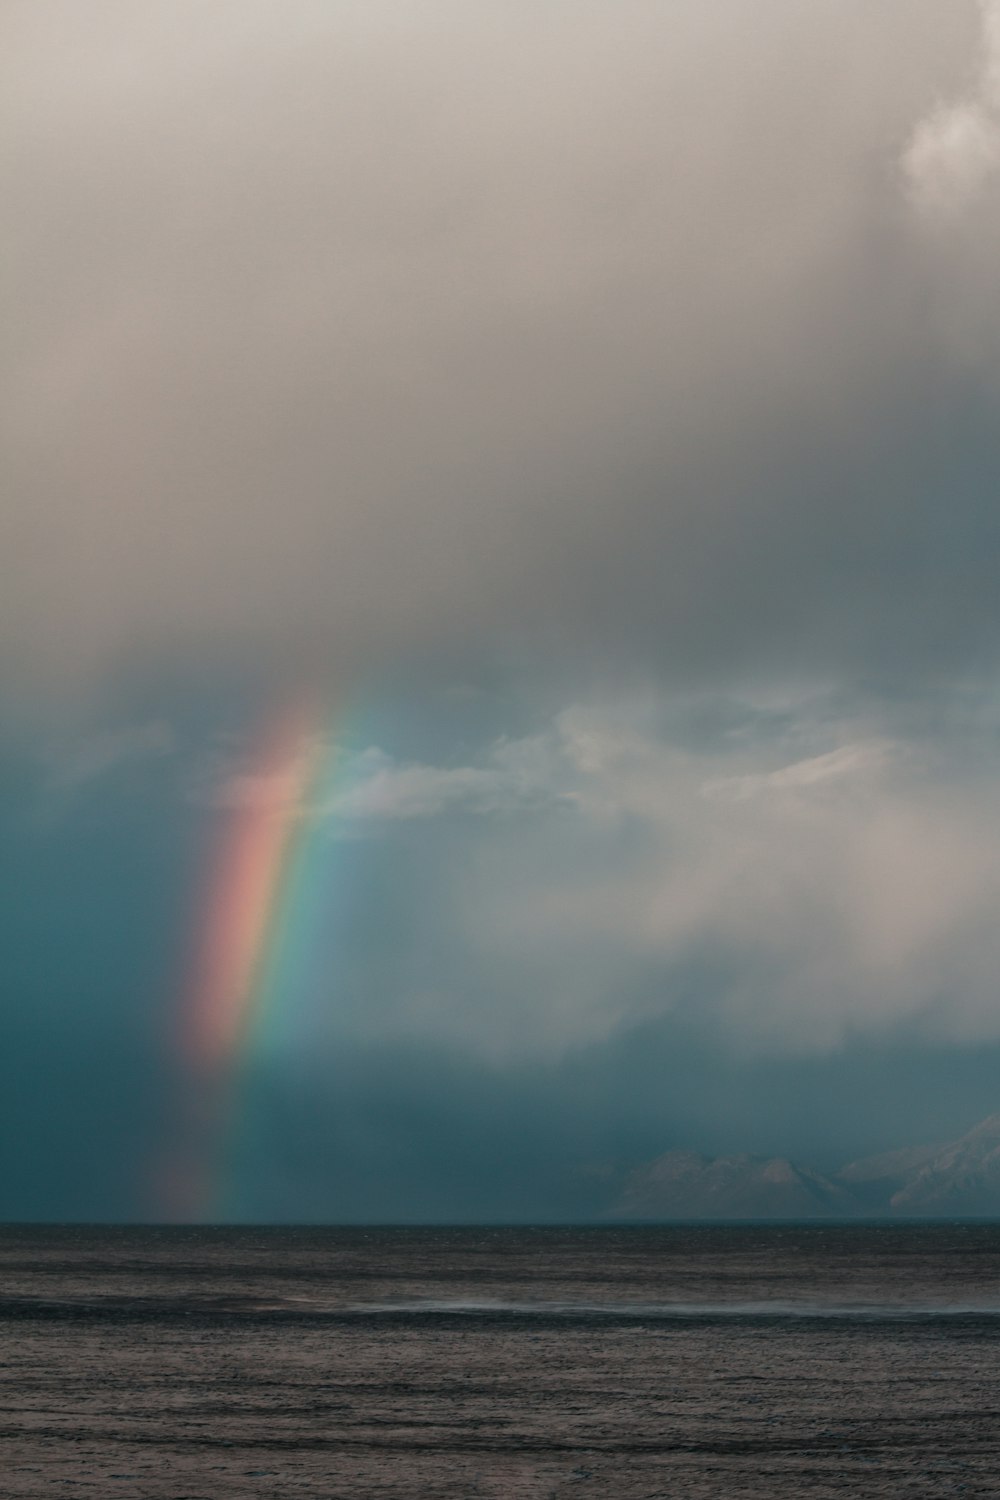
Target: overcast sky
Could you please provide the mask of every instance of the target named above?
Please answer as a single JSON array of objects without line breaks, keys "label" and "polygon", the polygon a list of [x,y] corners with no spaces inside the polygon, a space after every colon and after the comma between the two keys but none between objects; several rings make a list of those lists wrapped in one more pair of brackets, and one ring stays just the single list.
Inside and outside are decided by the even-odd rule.
[{"label": "overcast sky", "polygon": [[[602,1165],[684,1146],[780,1151],[823,1163],[963,1128],[1000,1105],[1000,567],[1000,6],[993,0],[483,0],[9,0],[0,62],[10,298],[2,361],[0,949],[7,1039],[0,1064],[5,1216],[155,1216],[155,1177],[185,1085],[174,1031],[213,849],[231,821],[261,805],[288,812],[314,848],[308,961],[287,982],[283,1044],[255,1061],[232,1167],[234,1212],[253,1217],[518,1216],[591,1211]],[[291,769],[259,762],[260,728],[303,697],[313,704],[307,746],[337,774],[304,795]]]}]

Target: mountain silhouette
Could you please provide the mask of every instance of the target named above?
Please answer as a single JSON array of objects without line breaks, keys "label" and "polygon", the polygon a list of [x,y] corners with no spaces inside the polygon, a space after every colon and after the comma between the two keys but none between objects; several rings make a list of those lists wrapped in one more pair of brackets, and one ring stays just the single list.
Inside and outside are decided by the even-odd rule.
[{"label": "mountain silhouette", "polygon": [[870,1207],[881,1207],[890,1213],[911,1216],[938,1216],[951,1217],[1000,1215],[1000,1114],[993,1114],[952,1143],[893,1152],[849,1164],[838,1172],[836,1178]]},{"label": "mountain silhouette", "polygon": [[987,1117],[955,1141],[907,1147],[851,1162],[830,1176],[784,1157],[765,1157],[742,1153],[712,1157],[690,1150],[671,1150],[627,1173],[609,1213],[612,1218],[638,1220],[705,1219],[783,1219],[853,1217],[1000,1217],[1000,1113]]},{"label": "mountain silhouette", "polygon": [[798,1218],[852,1215],[862,1211],[860,1203],[848,1188],[817,1172],[780,1157],[770,1158],[741,1154],[711,1158],[692,1151],[670,1151],[628,1174],[614,1212],[616,1217],[634,1219]]}]

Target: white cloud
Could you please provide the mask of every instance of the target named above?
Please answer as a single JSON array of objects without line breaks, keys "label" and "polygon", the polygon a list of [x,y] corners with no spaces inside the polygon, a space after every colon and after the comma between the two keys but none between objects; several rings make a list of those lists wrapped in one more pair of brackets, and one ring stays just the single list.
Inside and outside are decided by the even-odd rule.
[{"label": "white cloud", "polygon": [[[702,1019],[741,1048],[820,1050],[838,1047],[849,1034],[908,1024],[957,1036],[1000,1037],[1000,1007],[994,979],[1000,965],[1000,782],[910,744],[865,735],[794,761],[778,759],[785,742],[718,743],[693,752],[635,722],[621,706],[613,712],[576,708],[553,727],[565,750],[566,791],[577,817],[540,828],[529,821],[477,845],[450,898],[459,912],[474,967],[508,976],[509,999],[500,1010],[470,1011],[466,997],[442,1008],[442,1022],[486,1049],[563,1048],[674,1006],[685,991],[677,976],[705,960],[716,975],[698,994]],[[797,726],[803,741],[823,732],[816,724]]]},{"label": "white cloud", "polygon": [[977,200],[1000,170],[1000,3],[996,0],[980,0],[981,22],[981,53],[974,83],[968,95],[952,103],[939,105],[917,125],[904,154],[902,164],[909,189],[918,208],[934,217],[949,220],[960,215]]},{"label": "white cloud", "polygon": [[711,798],[741,800],[768,792],[812,788],[824,782],[881,770],[894,753],[894,747],[885,742],[877,741],[843,745],[821,754],[802,759],[772,771],[741,776],[720,778],[705,782],[701,790],[704,795]]},{"label": "white cloud", "polygon": [[433,817],[454,810],[484,814],[514,811],[553,794],[550,747],[543,738],[518,741],[502,741],[493,746],[481,765],[449,767],[397,762],[377,748],[370,748],[346,767],[345,785],[322,810],[331,817],[352,820],[398,820]]},{"label": "white cloud", "polygon": [[941,108],[920,124],[904,156],[904,168],[915,200],[919,207],[942,218],[957,215],[973,201],[1000,167],[1000,122],[992,110],[981,102],[966,102]]},{"label": "white cloud", "polygon": [[336,790],[322,799],[309,802],[303,766],[334,762],[333,742],[304,741],[294,753],[267,767],[247,765],[246,749],[216,751],[189,787],[191,800],[220,808],[296,809],[316,822],[328,822],[335,832],[362,830],[365,824],[431,818],[450,812],[487,814],[511,812],[565,795],[559,788],[560,745],[552,732],[522,739],[500,739],[490,745],[476,764],[445,766],[396,759],[377,746],[337,756]]}]

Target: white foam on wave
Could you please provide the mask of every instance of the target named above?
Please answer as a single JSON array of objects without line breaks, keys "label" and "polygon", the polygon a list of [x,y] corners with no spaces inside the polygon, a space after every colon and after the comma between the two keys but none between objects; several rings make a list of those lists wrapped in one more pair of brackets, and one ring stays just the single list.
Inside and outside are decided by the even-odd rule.
[{"label": "white foam on wave", "polygon": [[550,1318],[599,1317],[654,1320],[741,1319],[829,1319],[883,1321],[909,1321],[939,1318],[1000,1317],[1000,1303],[838,1303],[815,1300],[805,1301],[628,1302],[624,1301],[587,1302],[483,1299],[432,1299],[428,1298],[357,1303],[340,1308],[341,1313],[362,1315],[503,1316]]}]

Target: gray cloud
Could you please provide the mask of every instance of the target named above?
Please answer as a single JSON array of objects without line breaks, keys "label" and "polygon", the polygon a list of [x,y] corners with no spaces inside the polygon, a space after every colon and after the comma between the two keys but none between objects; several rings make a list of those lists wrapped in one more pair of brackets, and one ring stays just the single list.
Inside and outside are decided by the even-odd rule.
[{"label": "gray cloud", "polygon": [[[328,957],[340,988],[327,1016],[321,978],[310,1015],[334,1052],[345,1035],[366,1045],[428,1040],[507,1066],[514,1060],[557,1057],[684,1011],[694,987],[700,1026],[712,1026],[735,1053],[818,1055],[897,1032],[958,1045],[1000,1041],[994,977],[1000,959],[994,915],[1000,896],[1000,801],[995,770],[998,711],[981,692],[963,719],[952,696],[945,722],[818,694],[760,704],[717,700],[712,731],[693,735],[676,698],[666,719],[660,694],[576,704],[524,739],[493,741],[466,763],[432,764],[369,749],[344,758],[336,794],[299,810],[325,836],[327,869],[340,868],[338,843],[368,836],[348,862],[375,869],[376,903],[351,940],[351,978],[343,979],[345,934],[335,922]],[[212,781],[214,806],[284,803],[299,790],[295,777],[250,778],[229,762]],[[378,922],[376,950],[363,938],[372,917]],[[687,701],[707,718],[704,694]]]},{"label": "gray cloud", "polygon": [[[1000,803],[991,766],[974,772],[936,735],[893,741],[861,723],[826,721],[809,708],[779,735],[759,731],[692,752],[654,730],[640,709],[621,702],[569,710],[553,728],[561,753],[559,814],[491,833],[438,867],[448,906],[458,913],[464,966],[457,988],[419,997],[410,1023],[494,1056],[562,1050],[675,1010],[685,989],[678,976],[709,960],[716,976],[700,988],[699,1008],[736,1050],[812,1053],[839,1049],[855,1034],[877,1037],[901,1026],[956,1042],[996,1040],[1000,1026],[992,977],[999,959],[993,915],[1000,893]],[[464,977],[491,973],[504,998],[500,1007],[471,1005]],[[401,980],[391,1025],[407,1027],[407,993]]]},{"label": "gray cloud", "polygon": [[[957,1045],[1000,1041],[994,977],[1000,958],[994,914],[1000,898],[1000,793],[994,768],[1000,721],[996,698],[973,684],[940,704],[853,700],[815,690],[709,701],[703,692],[664,701],[660,691],[578,703],[519,738],[485,739],[469,758],[436,762],[376,748],[306,746],[310,761],[336,766],[335,788],[309,793],[296,812],[314,830],[313,879],[336,894],[342,862],[373,871],[367,904],[351,905],[358,933],[346,935],[341,898],[329,896],[329,934],[317,927],[308,1042],[335,1051],[345,1035],[366,1046],[421,1040],[508,1065],[512,1059],[555,1057],[676,1013],[697,970],[700,1025],[713,1024],[734,1050],[808,1055],[836,1051],[856,1036],[877,1039],[896,1029]],[[255,769],[252,744],[229,740],[213,752],[192,743],[181,758],[189,763],[157,790],[158,799],[187,795],[188,810],[160,804],[158,819],[203,818],[215,815],[252,806],[286,812],[304,796],[295,759]],[[174,742],[154,723],[91,739],[63,756],[65,786],[126,771],[137,755],[160,755]]]},{"label": "gray cloud", "polygon": [[[895,669],[996,655],[995,492],[992,343],[963,357],[996,274],[981,254],[972,309],[964,228],[942,244],[910,202],[914,184],[959,172],[935,101],[963,98],[981,41],[976,7],[938,1],[796,4],[462,4],[124,4],[31,0],[8,9],[5,196],[11,221],[16,310],[5,356],[7,491],[2,631],[8,668],[62,682],[163,662],[273,661],[281,671],[358,677],[389,661],[461,651],[588,663],[621,650],[663,672]],[[966,110],[992,109],[989,62]],[[976,167],[977,213],[997,185]]]}]

